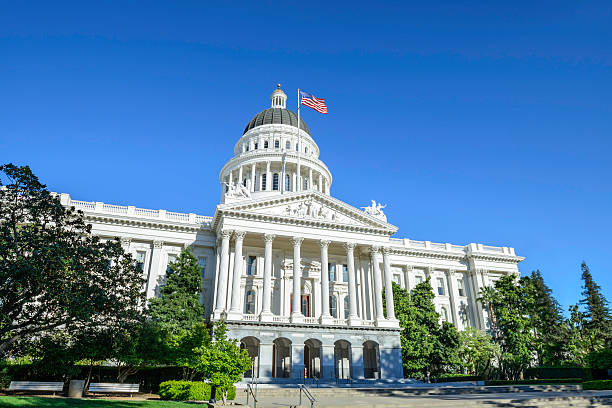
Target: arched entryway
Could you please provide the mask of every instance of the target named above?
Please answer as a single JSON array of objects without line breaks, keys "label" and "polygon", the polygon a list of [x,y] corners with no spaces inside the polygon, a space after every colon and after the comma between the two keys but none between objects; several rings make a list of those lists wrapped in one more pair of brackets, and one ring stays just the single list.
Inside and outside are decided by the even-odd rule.
[{"label": "arched entryway", "polygon": [[321,378],[321,347],[322,343],[318,340],[314,339],[307,339],[304,344],[304,363],[305,367],[304,378]]},{"label": "arched entryway", "polygon": [[367,341],[363,343],[363,351],[364,373],[364,378],[380,378],[380,366],[379,347],[377,343],[373,341]]},{"label": "arched entryway", "polygon": [[351,378],[351,350],[350,343],[345,340],[339,340],[334,343],[335,377],[339,379],[347,379]]},{"label": "arched entryway", "polygon": [[252,363],[252,367],[244,373],[244,377],[247,378],[255,377],[255,378],[259,377],[259,347],[260,343],[258,339],[254,337],[251,336],[241,339],[240,344],[240,348],[247,350]]},{"label": "arched entryway", "polygon": [[291,341],[285,338],[277,338],[273,343],[273,363],[272,367],[273,373],[272,372],[273,377],[278,378],[291,378]]}]

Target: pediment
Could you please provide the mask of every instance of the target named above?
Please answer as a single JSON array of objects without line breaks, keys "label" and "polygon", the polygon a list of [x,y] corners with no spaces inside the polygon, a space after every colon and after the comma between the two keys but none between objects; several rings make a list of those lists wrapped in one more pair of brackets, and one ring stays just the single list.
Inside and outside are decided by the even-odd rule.
[{"label": "pediment", "polygon": [[343,226],[357,228],[372,229],[391,234],[397,231],[396,227],[363,211],[341,201],[316,191],[293,193],[255,200],[242,201],[235,203],[218,205],[217,212],[250,215],[259,218],[272,218],[278,221],[305,221],[316,224],[334,226]]}]

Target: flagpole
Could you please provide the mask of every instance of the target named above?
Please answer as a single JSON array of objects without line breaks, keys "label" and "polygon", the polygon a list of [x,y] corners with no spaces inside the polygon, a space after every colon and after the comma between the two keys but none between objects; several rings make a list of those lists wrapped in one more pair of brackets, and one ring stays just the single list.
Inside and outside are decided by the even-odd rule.
[{"label": "flagpole", "polygon": [[300,120],[300,91],[298,87],[297,93],[298,99],[297,98],[298,106],[297,108],[298,112],[298,121],[297,125],[298,133],[298,141],[297,170],[297,186],[296,191],[301,191],[303,186],[301,179],[301,143]]}]

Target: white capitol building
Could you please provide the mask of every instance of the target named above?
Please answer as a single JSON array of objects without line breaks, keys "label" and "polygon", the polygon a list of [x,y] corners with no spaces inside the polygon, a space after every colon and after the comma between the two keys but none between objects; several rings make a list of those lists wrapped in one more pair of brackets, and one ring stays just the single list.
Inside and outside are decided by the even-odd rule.
[{"label": "white capitol building", "polygon": [[[477,299],[480,288],[491,285],[499,276],[518,273],[518,264],[522,259],[509,247],[493,247],[480,244],[458,245],[394,238],[397,228],[388,222],[380,205],[373,202],[367,207],[357,208],[331,196],[332,174],[319,157],[319,149],[306,124],[300,120],[299,133],[297,115],[286,108],[286,95],[279,87],[271,95],[272,107],[255,115],[234,147],[234,155],[220,171],[221,198],[212,217],[206,216],[74,200],[67,194],[60,194],[63,204],[83,211],[95,234],[108,239],[120,237],[125,248],[141,265],[147,279],[146,291],[149,298],[158,295],[168,266],[185,246],[190,246],[202,268],[202,297],[207,320],[226,320],[231,335],[239,340],[253,358],[254,367],[246,376],[256,376],[263,380],[292,381],[303,378],[371,378],[394,379],[403,377],[398,321],[395,317],[391,287],[393,281],[409,290],[429,276],[435,293],[435,305],[442,319],[452,322],[460,330],[468,326],[484,329],[488,327],[487,313]],[[386,294],[386,312],[383,307],[383,289]]]}]

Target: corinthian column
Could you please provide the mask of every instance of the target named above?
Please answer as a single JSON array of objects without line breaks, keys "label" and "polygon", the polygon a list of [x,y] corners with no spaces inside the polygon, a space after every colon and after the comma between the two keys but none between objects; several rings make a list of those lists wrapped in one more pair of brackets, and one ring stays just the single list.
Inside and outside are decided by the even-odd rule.
[{"label": "corinthian column", "polygon": [[355,243],[345,243],[345,247],[347,252],[347,263],[348,279],[349,301],[349,325],[358,325],[361,323],[357,313],[356,279],[355,277],[354,258],[354,253]]},{"label": "corinthian column", "polygon": [[235,231],[235,248],[233,269],[233,280],[232,291],[231,308],[228,317],[229,320],[236,319],[240,319],[242,315],[240,308],[241,292],[241,280],[243,265],[242,252],[243,240],[246,233],[243,231]]},{"label": "corinthian column", "polygon": [[294,237],[290,240],[293,246],[293,292],[292,307],[291,322],[299,322],[303,321],[303,315],[301,311],[301,256],[300,251],[303,238],[301,237]]},{"label": "corinthian column", "polygon": [[264,258],[264,274],[263,287],[262,310],[260,317],[260,321],[272,321],[271,302],[272,260],[272,242],[276,235],[266,234],[264,236],[265,245]]},{"label": "corinthian column", "polygon": [[372,268],[372,272],[374,280],[374,288],[375,310],[375,316],[377,324],[384,320],[383,306],[382,301],[382,285],[379,266],[379,262],[378,257],[379,247],[375,246],[372,246],[370,251]]},{"label": "corinthian column", "polygon": [[229,242],[232,231],[223,230],[225,231],[221,231],[221,257],[218,275],[217,286],[217,293],[216,304],[214,316],[217,320],[222,317],[221,315],[225,312],[227,291],[229,259]]},{"label": "corinthian column", "polygon": [[330,314],[329,305],[329,278],[328,249],[330,242],[329,240],[320,240],[321,254],[321,308],[322,312],[321,317],[321,324],[332,324],[332,318]]},{"label": "corinthian column", "polygon": [[390,266],[389,257],[389,248],[383,246],[382,250],[383,256],[383,261],[385,280],[385,295],[386,301],[387,319],[392,320],[396,320],[394,309],[393,295],[392,286],[392,274]]}]

